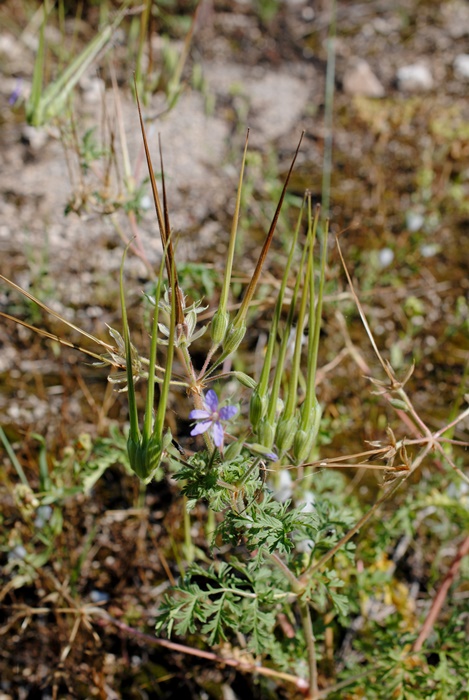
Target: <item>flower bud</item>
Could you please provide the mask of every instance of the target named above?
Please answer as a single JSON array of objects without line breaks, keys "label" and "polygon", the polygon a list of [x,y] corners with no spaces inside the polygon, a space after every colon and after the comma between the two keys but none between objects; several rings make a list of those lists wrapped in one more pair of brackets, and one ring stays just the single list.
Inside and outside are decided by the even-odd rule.
[{"label": "flower bud", "polygon": [[242,385],[249,389],[254,390],[257,386],[257,382],[251,377],[245,373],[240,371],[233,371],[232,374]]},{"label": "flower bud", "polygon": [[278,448],[279,453],[282,454],[290,449],[294,439],[297,428],[297,421],[295,417],[285,419],[281,418],[278,422],[275,441]]},{"label": "flower bud", "polygon": [[229,322],[229,313],[225,311],[219,307],[216,311],[212,319],[210,328],[211,334],[212,339],[214,343],[218,344],[222,343],[225,338]]},{"label": "flower bud", "polygon": [[257,443],[251,443],[246,447],[252,452],[260,455],[272,461],[278,461],[278,455],[269,448],[261,444]]},{"label": "flower bud", "polygon": [[301,427],[297,432],[294,439],[293,448],[293,452],[296,463],[300,464],[308,459],[315,445],[320,426],[322,414],[322,410],[319,403],[316,399],[314,404],[307,416],[304,411],[301,416]]},{"label": "flower bud", "polygon": [[233,460],[238,457],[241,452],[243,445],[242,441],[234,441],[227,446],[224,451],[223,457],[225,463]]},{"label": "flower bud", "polygon": [[410,411],[408,406],[403,400],[395,398],[390,398],[389,403],[395,408],[406,412]]},{"label": "flower bud", "polygon": [[257,436],[261,444],[264,445],[270,449],[273,446],[275,437],[275,429],[273,425],[264,417],[259,423],[258,427],[256,431]]},{"label": "flower bud", "polygon": [[249,415],[250,421],[254,430],[257,430],[260,421],[264,416],[267,410],[268,398],[265,394],[261,395],[259,392],[259,387],[256,388],[251,395],[250,404],[250,410]]},{"label": "flower bud", "polygon": [[246,332],[246,326],[243,322],[241,325],[234,327],[232,324],[228,329],[223,344],[223,356],[227,357],[229,355],[236,351],[238,347],[243,339]]}]

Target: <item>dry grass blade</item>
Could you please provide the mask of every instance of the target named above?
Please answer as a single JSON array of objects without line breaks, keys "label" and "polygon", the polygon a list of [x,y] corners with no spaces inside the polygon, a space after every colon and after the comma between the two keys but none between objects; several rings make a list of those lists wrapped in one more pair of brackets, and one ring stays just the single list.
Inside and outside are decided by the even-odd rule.
[{"label": "dry grass blade", "polygon": [[[0,316],[15,323],[35,332],[39,335],[59,343],[64,346],[77,350],[97,360],[101,363],[108,364],[116,368],[121,369],[125,367],[124,363],[121,364],[97,353],[91,351],[71,342],[61,338],[57,335],[36,327],[26,322],[3,312],[0,312]],[[114,356],[118,352],[116,348],[109,346],[96,338],[93,341],[104,346],[112,352]],[[86,334],[88,338],[93,338],[87,334]]]},{"label": "dry grass blade", "polygon": [[393,370],[389,363],[382,356],[378,348],[368,322],[363,308],[357,295],[340,247],[338,236],[336,236],[336,242],[339,254],[350,288],[354,300],[360,315],[361,319],[374,351],[378,359],[390,381],[393,388],[401,385],[396,380]]},{"label": "dry grass blade", "polygon": [[[117,352],[115,347],[97,338],[91,334],[81,329],[77,326],[64,318],[57,312],[50,308],[27,291],[23,289],[12,281],[0,274],[0,279],[46,312],[83,336],[104,348],[109,352]],[[22,325],[40,334],[48,335],[46,332],[29,325],[26,323],[1,312],[1,315]],[[50,333],[49,337],[71,347],[77,347],[62,340]],[[85,353],[90,354],[87,350],[83,350]],[[101,356],[97,356],[101,359]]]}]

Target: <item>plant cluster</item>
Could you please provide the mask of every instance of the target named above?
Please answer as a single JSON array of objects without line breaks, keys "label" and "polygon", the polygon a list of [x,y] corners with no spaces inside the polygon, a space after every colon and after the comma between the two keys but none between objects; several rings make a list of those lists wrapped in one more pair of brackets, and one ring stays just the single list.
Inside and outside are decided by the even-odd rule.
[{"label": "plant cluster", "polygon": [[[126,255],[135,243],[127,241],[120,272],[121,329],[110,328],[111,343],[84,333],[102,352],[78,348],[112,371],[108,380],[128,399],[129,425],[125,437],[117,432],[93,445],[83,436],[79,447],[49,470],[41,441],[38,490],[32,487],[3,430],[0,438],[20,480],[13,490],[15,505],[33,532],[28,553],[18,531],[2,547],[8,553],[6,594],[32,583],[39,569],[50,563],[63,528],[63,506],[70,497],[90,493],[106,470],[118,461],[143,485],[173,477],[185,506],[185,557],[179,576],[161,601],[156,616],[156,632],[168,638],[144,640],[171,648],[175,634],[187,641],[184,653],[202,653],[201,646],[229,650],[229,657],[205,652],[206,658],[257,676],[262,690],[271,694],[270,679],[308,698],[467,698],[469,659],[465,635],[468,621],[464,592],[456,598],[443,627],[435,622],[469,551],[469,525],[467,487],[469,479],[457,451],[468,446],[454,434],[469,412],[461,409],[463,391],[448,422],[432,431],[420,417],[405,387],[413,368],[401,379],[381,354],[337,243],[353,300],[381,369],[381,378],[368,377],[375,393],[400,416],[406,436],[397,438],[389,426],[385,438],[357,454],[320,457],[329,418],[323,415],[318,369],[328,248],[329,225],[307,191],[292,229],[259,372],[255,376],[239,363],[244,338],[256,333],[250,322],[250,313],[284,201],[301,140],[286,177],[270,227],[239,306],[233,310],[231,301],[248,141],[246,137],[221,292],[211,307],[206,305],[194,287],[183,285],[188,269],[177,263],[160,144],[161,184],[158,189],[139,105],[143,141],[163,253],[154,288],[147,296],[149,348],[144,354],[131,339],[124,284]],[[437,534],[440,542],[457,541],[457,551],[440,584],[437,563],[432,573],[437,592],[421,623],[408,585],[394,575],[418,529]],[[83,71],[107,43],[126,10],[126,4],[112,25],[100,34],[58,80],[42,93],[43,32],[28,115],[37,124],[58,114]],[[349,468],[355,473],[381,472],[383,488],[371,505],[364,505],[344,473]],[[132,634],[137,631],[94,605],[77,612],[78,626],[100,620]],[[78,149],[81,170],[86,176],[102,152],[88,131]],[[168,83],[168,107],[175,103],[191,36],[189,28],[181,58],[172,66]],[[168,419],[171,399],[182,392],[190,427],[178,430]],[[202,520],[207,534],[207,547],[197,549],[192,542],[191,518]],[[32,295],[1,275],[0,279],[50,314],[59,315]],[[214,280],[205,266],[191,271],[214,296]],[[135,214],[142,191],[130,188],[124,207]],[[12,319],[50,339],[75,348],[72,343],[17,319]],[[198,341],[210,337],[201,366],[196,365]],[[427,488],[417,493],[411,487],[423,472]],[[151,2],[140,19],[142,35],[147,31]],[[143,87],[141,63],[136,71],[135,93]],[[260,3],[266,18],[277,3]],[[438,474],[427,467],[430,457],[439,462]],[[73,570],[72,585],[80,575],[81,558]],[[388,506],[388,519],[375,517]],[[143,418],[138,415],[142,397],[145,404]],[[72,330],[83,333],[75,324],[65,321]],[[201,326],[200,316],[211,319]],[[358,355],[351,342],[350,355]]]},{"label": "plant cluster", "polygon": [[[115,345],[105,344],[105,354],[87,353],[118,370],[109,379],[128,395],[130,423],[126,445],[128,468],[145,484],[163,477],[165,464],[180,486],[187,507],[186,540],[190,542],[190,511],[203,506],[211,539],[212,562],[206,567],[206,554],[199,563],[194,547],[186,549],[187,569],[159,607],[156,630],[185,637],[199,633],[209,646],[243,640],[242,668],[293,682],[304,697],[323,698],[319,670],[327,666],[327,640],[332,628],[346,628],[351,616],[357,615],[375,586],[387,587],[386,568],[367,579],[353,574],[356,552],[352,539],[417,470],[430,453],[438,453],[461,480],[468,481],[447,447],[458,443],[445,437],[469,412],[464,411],[443,428],[432,433],[417,414],[403,386],[410,375],[401,382],[379,352],[350,278],[351,291],[387,381],[371,379],[378,393],[398,411],[416,437],[397,440],[389,429],[387,443],[372,445],[370,451],[342,458],[317,459],[322,410],[317,395],[317,367],[327,250],[328,222],[321,222],[319,206],[313,211],[310,193],[306,194],[292,236],[258,379],[231,365],[247,331],[248,313],[277,222],[296,154],[255,269],[236,315],[229,314],[229,296],[248,139],[244,151],[223,286],[208,327],[198,328],[198,314],[207,312],[200,299],[189,305],[179,282],[172,239],[161,149],[162,202],[155,179],[143,121],[140,117],[149,173],[164,253],[154,293],[146,296],[152,310],[149,357],[142,356],[130,339],[124,291],[124,254],[121,267],[122,333],[109,329]],[[365,672],[368,697],[380,697],[382,679],[395,697],[422,697],[412,693],[425,676],[428,687],[433,687],[428,665],[419,651],[429,631],[424,628],[418,637],[405,629],[398,617],[386,632],[377,626],[373,639],[384,650],[391,630],[400,637],[400,651]],[[344,476],[326,470],[341,467],[383,470],[384,492],[365,513],[357,500],[336,491]],[[189,414],[194,442],[181,448],[182,436],[173,434],[165,422],[171,391],[183,389],[194,406]],[[453,677],[465,663],[460,644],[461,618],[455,616],[455,631],[445,660],[454,697],[460,697],[465,681]],[[341,688],[361,685],[360,662],[351,665],[327,695],[334,698]],[[208,330],[212,340],[201,369],[194,367],[190,346]],[[113,451],[109,460],[99,460],[82,484],[88,490],[116,457]],[[282,480],[294,472],[303,494],[282,493]],[[137,388],[146,384],[146,406],[142,424],[139,420]],[[11,455],[29,497],[17,493],[22,503],[35,498],[17,460]],[[30,506],[40,510],[63,498],[58,492]],[[357,647],[363,659],[369,656],[368,636],[361,637]],[[50,515],[51,546],[60,526]],[[45,494],[52,494],[50,480],[40,486]],[[467,510],[461,508],[461,525],[467,522]],[[239,388],[239,400],[233,394],[233,380]],[[255,659],[267,661],[268,666],[256,666]],[[242,400],[249,391],[249,408]],[[357,608],[357,590],[363,601]],[[39,301],[26,292],[29,301]]]}]

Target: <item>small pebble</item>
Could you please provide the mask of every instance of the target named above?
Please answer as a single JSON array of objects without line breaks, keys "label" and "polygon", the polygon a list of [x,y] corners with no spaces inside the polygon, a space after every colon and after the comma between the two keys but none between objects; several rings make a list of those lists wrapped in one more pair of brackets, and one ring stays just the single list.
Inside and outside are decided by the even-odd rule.
[{"label": "small pebble", "polygon": [[459,54],[455,59],[453,65],[456,76],[463,79],[469,79],[469,54]]},{"label": "small pebble", "polygon": [[394,258],[394,251],[391,249],[386,247],[378,251],[378,259],[380,268],[383,269],[389,266],[393,262]]},{"label": "small pebble", "polygon": [[16,545],[8,554],[8,561],[13,561],[18,559],[23,560],[25,559],[27,552],[23,545]]},{"label": "small pebble", "polygon": [[108,593],[95,589],[90,592],[90,600],[94,603],[104,603],[108,602],[109,598],[110,597]]},{"label": "small pebble", "polygon": [[439,253],[441,249],[439,244],[434,243],[436,244],[423,244],[420,248],[420,252],[422,256],[423,257],[427,258],[432,257]]},{"label": "small pebble", "polygon": [[423,227],[424,223],[424,219],[423,215],[417,212],[409,211],[406,215],[406,224],[407,228],[411,233],[419,231]]},{"label": "small pebble", "polygon": [[34,151],[39,151],[46,144],[48,137],[47,131],[45,129],[28,125],[24,125],[22,129],[21,136],[23,141],[28,144],[30,148]]},{"label": "small pebble", "polygon": [[400,90],[412,92],[424,92],[432,89],[434,85],[433,77],[428,67],[420,62],[402,67],[397,71],[397,82]]},{"label": "small pebble", "polygon": [[97,77],[93,77],[86,80],[81,80],[80,85],[83,91],[83,99],[85,103],[92,104],[98,104],[102,101],[105,90],[105,85],[103,80]]},{"label": "small pebble", "polygon": [[37,529],[42,529],[44,526],[50,519],[52,515],[52,509],[50,505],[39,506],[36,512],[36,516],[34,524]]},{"label": "small pebble", "polygon": [[350,65],[344,74],[343,83],[344,90],[346,94],[355,95],[359,95],[372,98],[379,98],[384,96],[385,92],[384,88],[365,60],[361,59],[353,59]]}]

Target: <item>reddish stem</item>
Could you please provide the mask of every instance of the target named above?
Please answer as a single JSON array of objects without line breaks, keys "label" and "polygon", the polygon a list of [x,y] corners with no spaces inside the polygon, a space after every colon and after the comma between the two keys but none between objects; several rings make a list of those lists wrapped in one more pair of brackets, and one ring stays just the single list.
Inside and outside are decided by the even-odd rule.
[{"label": "reddish stem", "polygon": [[469,554],[469,534],[462,542],[452,563],[433,601],[432,605],[418,637],[413,646],[413,652],[419,652],[430,633],[439,614],[446,598],[449,590],[459,570],[463,558]]}]

